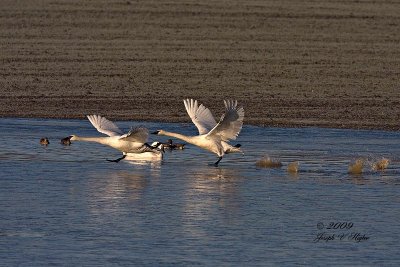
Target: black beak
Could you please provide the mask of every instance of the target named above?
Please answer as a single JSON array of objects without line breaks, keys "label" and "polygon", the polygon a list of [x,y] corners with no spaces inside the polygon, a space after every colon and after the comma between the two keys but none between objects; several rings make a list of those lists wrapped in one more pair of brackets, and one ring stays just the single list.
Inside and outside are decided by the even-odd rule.
[{"label": "black beak", "polygon": [[153,134],[158,135],[160,131],[156,131],[154,132],[150,133]]}]

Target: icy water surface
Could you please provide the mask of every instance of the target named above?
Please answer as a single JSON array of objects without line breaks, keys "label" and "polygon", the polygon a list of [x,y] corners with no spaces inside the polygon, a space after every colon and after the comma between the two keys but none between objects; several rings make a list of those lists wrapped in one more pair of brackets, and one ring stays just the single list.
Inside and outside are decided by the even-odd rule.
[{"label": "icy water surface", "polygon": [[[56,265],[79,266],[232,266],[305,265],[400,266],[400,236],[400,132],[342,130],[313,128],[299,129],[244,127],[239,140],[246,155],[228,154],[217,169],[208,165],[216,160],[216,156],[189,145],[182,151],[166,152],[162,163],[130,162],[111,163],[104,160],[120,157],[120,152],[98,144],[74,142],[69,148],[59,144],[60,138],[73,134],[85,136],[101,136],[87,120],[0,119],[0,266],[35,266]],[[152,130],[162,129],[189,134],[197,134],[192,124],[141,123]],[[265,154],[284,164],[280,169],[257,168],[255,164]],[[348,174],[348,164],[359,158],[367,160],[361,175]],[[384,157],[391,161],[385,171],[374,171],[371,167],[373,162]],[[288,163],[299,161],[299,174],[289,174],[286,170]],[[39,139],[45,136],[50,139],[50,145],[46,147],[39,146]],[[121,128],[128,129],[135,122],[117,122]],[[151,136],[152,140],[167,140],[158,136]]]}]

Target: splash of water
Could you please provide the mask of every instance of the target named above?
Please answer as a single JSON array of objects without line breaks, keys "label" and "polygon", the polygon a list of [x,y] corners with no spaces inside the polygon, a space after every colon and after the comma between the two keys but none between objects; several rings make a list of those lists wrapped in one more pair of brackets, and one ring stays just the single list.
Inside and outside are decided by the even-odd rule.
[{"label": "splash of water", "polygon": [[279,161],[272,159],[268,156],[263,156],[260,160],[256,162],[256,166],[258,167],[267,168],[280,168],[282,167],[282,163]]}]

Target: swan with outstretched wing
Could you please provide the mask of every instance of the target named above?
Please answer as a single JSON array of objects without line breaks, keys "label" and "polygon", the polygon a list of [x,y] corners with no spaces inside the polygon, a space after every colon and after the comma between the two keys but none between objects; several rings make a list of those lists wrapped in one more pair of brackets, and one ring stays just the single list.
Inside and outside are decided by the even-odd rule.
[{"label": "swan with outstretched wing", "polygon": [[109,146],[123,152],[123,156],[115,160],[109,160],[107,161],[118,162],[123,159],[130,154],[143,154],[143,156],[147,158],[149,154],[145,155],[144,153],[150,153],[154,154],[162,159],[162,149],[158,149],[158,146],[151,146],[146,143],[148,139],[149,133],[147,128],[140,126],[135,128],[131,128],[129,132],[125,134],[112,122],[104,117],[97,115],[88,115],[87,117],[93,126],[101,133],[109,136],[105,137],[81,137],[76,135],[72,135],[67,138],[71,141],[79,141],[94,142]]},{"label": "swan with outstretched wing", "polygon": [[237,152],[242,152],[240,149],[240,144],[233,146],[228,144],[229,140],[235,140],[239,134],[242,128],[244,116],[244,110],[242,106],[238,106],[237,101],[228,100],[224,100],[225,112],[217,123],[210,111],[210,110],[203,105],[199,105],[197,100],[189,99],[185,99],[184,103],[186,110],[192,121],[199,131],[199,135],[195,136],[188,136],[177,133],[169,132],[163,130],[159,130],[153,133],[154,134],[163,135],[177,138],[214,153],[218,155],[218,160],[213,164],[217,166],[225,154]]}]

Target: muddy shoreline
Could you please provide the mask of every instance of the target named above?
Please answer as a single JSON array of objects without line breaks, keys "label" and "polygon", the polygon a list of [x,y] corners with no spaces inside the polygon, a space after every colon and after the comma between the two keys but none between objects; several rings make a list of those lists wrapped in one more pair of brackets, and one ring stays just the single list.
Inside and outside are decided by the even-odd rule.
[{"label": "muddy shoreline", "polygon": [[217,119],[223,112],[223,99],[236,99],[245,107],[245,124],[270,127],[306,127],[311,126],[340,128],[400,130],[399,49],[400,4],[392,1],[368,2],[302,1],[201,1],[171,1],[167,3],[160,1],[44,1],[34,0],[27,3],[6,0],[0,12],[0,117],[71,118],[84,119],[86,114],[100,114],[114,120],[134,120],[180,122],[189,122],[182,100],[186,98],[195,98],[208,107]]}]

